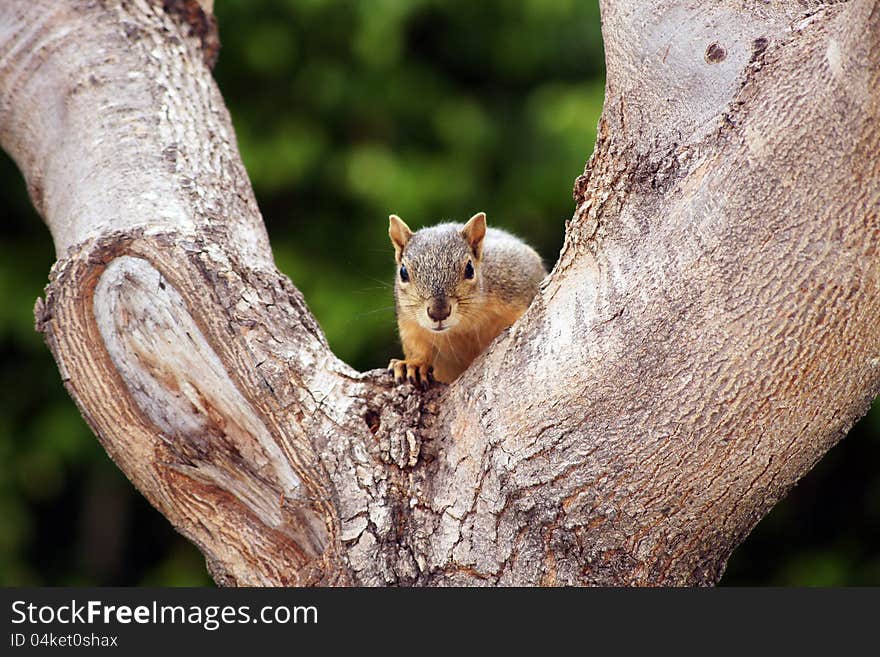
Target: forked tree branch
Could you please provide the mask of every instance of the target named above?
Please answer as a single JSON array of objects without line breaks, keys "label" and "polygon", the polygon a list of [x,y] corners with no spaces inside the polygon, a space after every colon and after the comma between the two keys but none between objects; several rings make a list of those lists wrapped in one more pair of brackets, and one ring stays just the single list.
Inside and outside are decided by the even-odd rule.
[{"label": "forked tree branch", "polygon": [[222,100],[205,64],[206,16],[190,1],[183,12],[153,2],[18,2],[0,1],[0,142],[19,164],[60,255],[36,315],[68,389],[108,452],[150,501],[205,553],[214,579],[223,584],[710,584],[718,580],[729,555],[758,521],[866,411],[880,384],[880,120],[880,2],[861,0],[832,4],[718,2],[696,9],[686,2],[602,2],[608,78],[597,148],[575,188],[577,207],[559,261],[529,311],[453,384],[424,393],[392,386],[382,372],[357,373],[334,356],[297,290],[277,270]]}]

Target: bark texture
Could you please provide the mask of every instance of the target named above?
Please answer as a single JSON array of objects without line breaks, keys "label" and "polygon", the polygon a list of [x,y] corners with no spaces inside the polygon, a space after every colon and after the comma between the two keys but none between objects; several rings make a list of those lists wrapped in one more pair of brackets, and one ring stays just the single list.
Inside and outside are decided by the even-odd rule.
[{"label": "bark texture", "polygon": [[604,1],[602,7],[608,79],[597,147],[575,187],[576,209],[558,262],[529,311],[454,383],[423,393],[393,385],[381,371],[358,373],[334,357],[298,291],[277,270],[220,94],[210,76],[210,2],[0,0],[0,142],[22,168],[35,204],[52,232],[60,256],[36,315],[66,386],[105,448],[147,498],[202,550],[218,584],[605,585],[711,584],[717,581],[731,552],[778,499],[865,413],[880,384],[880,2],[805,3]]}]

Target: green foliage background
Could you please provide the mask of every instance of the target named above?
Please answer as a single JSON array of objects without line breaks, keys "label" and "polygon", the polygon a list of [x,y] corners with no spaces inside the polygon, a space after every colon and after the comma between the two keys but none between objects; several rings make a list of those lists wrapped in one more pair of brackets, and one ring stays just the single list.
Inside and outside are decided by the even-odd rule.
[{"label": "green foliage background", "polygon": [[[603,54],[596,2],[581,0],[369,0],[216,0],[223,47],[215,75],[232,114],[241,149],[271,237],[278,265],[300,287],[337,353],[360,370],[383,366],[397,351],[389,282],[393,274],[387,232],[387,214],[397,212],[414,227],[445,219],[464,220],[477,210],[486,210],[490,221],[527,237],[552,265],[561,246],[565,220],[572,214],[571,186],[592,150],[603,96]],[[29,204],[20,175],[5,154],[0,157],[0,386],[0,584],[144,584],[181,585],[209,583],[201,557],[137,493],[106,456],[65,394],[52,358],[33,329],[32,309],[55,257],[49,235]],[[880,585],[880,413],[874,411],[770,514],[733,558],[723,584]]]}]

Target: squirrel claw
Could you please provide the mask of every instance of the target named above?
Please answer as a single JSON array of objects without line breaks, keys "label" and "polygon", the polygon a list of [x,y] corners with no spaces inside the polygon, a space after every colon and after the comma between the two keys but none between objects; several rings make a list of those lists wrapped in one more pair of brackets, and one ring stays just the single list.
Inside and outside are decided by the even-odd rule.
[{"label": "squirrel claw", "polygon": [[387,369],[393,373],[394,377],[395,383],[400,384],[407,382],[426,391],[430,384],[434,382],[433,371],[433,367],[423,363],[409,362],[405,360],[396,359],[392,359],[389,364]]}]

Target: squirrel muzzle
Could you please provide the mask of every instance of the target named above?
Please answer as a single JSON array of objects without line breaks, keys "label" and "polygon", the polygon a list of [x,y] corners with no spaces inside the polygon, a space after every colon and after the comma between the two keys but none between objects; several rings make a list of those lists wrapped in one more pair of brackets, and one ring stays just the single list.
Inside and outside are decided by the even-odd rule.
[{"label": "squirrel muzzle", "polygon": [[430,319],[436,322],[441,322],[449,317],[452,310],[451,305],[446,297],[435,297],[430,300],[427,309],[427,314]]}]

